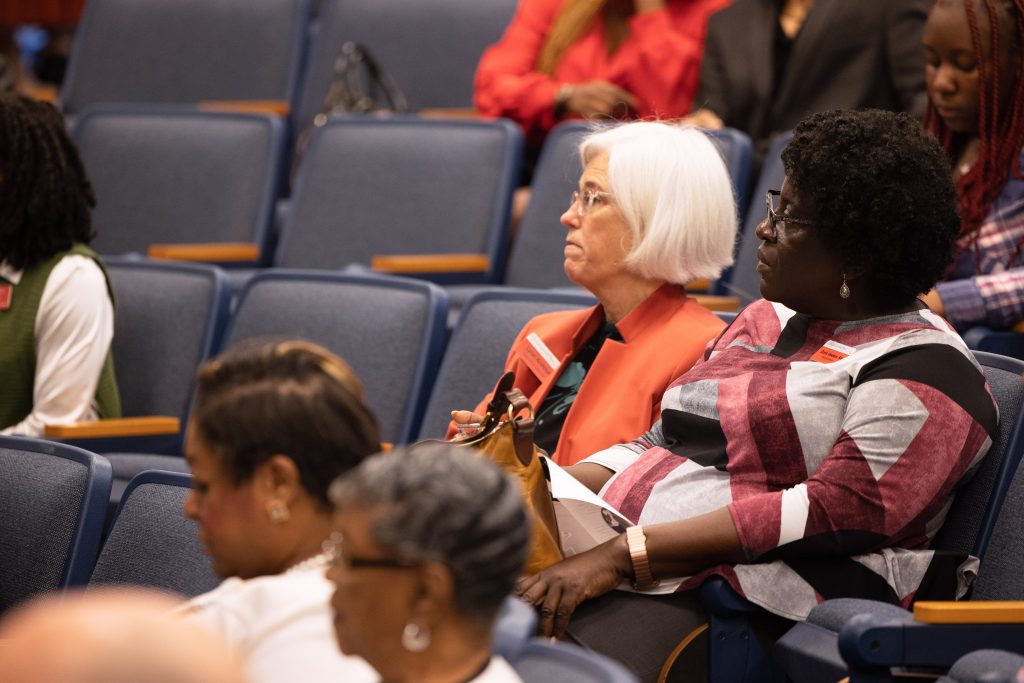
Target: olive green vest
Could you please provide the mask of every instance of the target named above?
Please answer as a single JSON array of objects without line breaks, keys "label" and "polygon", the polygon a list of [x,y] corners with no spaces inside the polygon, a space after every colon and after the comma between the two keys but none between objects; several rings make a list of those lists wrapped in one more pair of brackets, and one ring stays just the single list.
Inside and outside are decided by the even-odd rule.
[{"label": "olive green vest", "polygon": [[[80,243],[69,249],[26,269],[18,284],[14,285],[7,310],[0,310],[0,429],[19,423],[32,411],[34,381],[36,366],[35,323],[41,297],[51,272],[61,259],[72,254],[87,256],[93,259],[104,272],[110,297],[114,301],[113,291],[103,264],[90,248]],[[100,418],[120,417],[121,410],[112,357],[108,349],[95,396]],[[0,276],[0,285],[12,284]]]}]

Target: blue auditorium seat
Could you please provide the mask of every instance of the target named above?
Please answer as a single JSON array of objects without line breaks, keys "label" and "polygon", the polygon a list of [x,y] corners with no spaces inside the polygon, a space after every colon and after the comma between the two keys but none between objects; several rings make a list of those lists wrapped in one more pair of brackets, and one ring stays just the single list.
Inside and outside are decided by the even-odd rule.
[{"label": "blue auditorium seat", "polygon": [[69,586],[80,586],[86,583],[98,551],[111,484],[110,464],[102,457],[72,446],[34,439],[0,436],[0,543],[0,612],[32,596]]},{"label": "blue auditorium seat", "polygon": [[60,100],[65,113],[78,114],[88,106],[103,103],[168,103],[191,104],[209,100],[290,101],[297,87],[301,62],[304,54],[311,1],[307,0],[88,0],[73,43]]}]

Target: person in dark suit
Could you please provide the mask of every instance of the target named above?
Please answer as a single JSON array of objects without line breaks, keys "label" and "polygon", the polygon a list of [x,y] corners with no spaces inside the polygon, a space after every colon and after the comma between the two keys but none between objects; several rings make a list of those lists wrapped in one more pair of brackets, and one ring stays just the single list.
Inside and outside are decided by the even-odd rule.
[{"label": "person in dark suit", "polygon": [[803,117],[816,112],[837,109],[885,109],[923,116],[926,100],[923,75],[924,61],[920,43],[929,0],[739,0],[710,17],[698,93],[689,122],[708,128],[733,127],[748,134],[754,142],[756,159],[762,159],[773,135],[793,128]]}]

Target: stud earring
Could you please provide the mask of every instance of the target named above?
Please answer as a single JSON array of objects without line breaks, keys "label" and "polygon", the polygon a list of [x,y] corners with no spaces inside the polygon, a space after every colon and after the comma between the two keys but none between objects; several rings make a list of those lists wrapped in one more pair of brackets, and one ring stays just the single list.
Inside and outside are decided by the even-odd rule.
[{"label": "stud earring", "polygon": [[269,518],[272,523],[277,524],[284,523],[290,519],[290,512],[285,502],[279,499],[275,499],[268,502],[266,506],[267,513]]},{"label": "stud earring", "polygon": [[408,622],[402,631],[401,644],[407,651],[415,653],[423,652],[430,645],[431,639],[429,628],[420,626],[412,622]]},{"label": "stud earring", "polygon": [[839,296],[843,299],[848,299],[850,296],[850,289],[847,283],[847,279],[845,273],[843,273],[843,280],[841,286],[839,290]]}]

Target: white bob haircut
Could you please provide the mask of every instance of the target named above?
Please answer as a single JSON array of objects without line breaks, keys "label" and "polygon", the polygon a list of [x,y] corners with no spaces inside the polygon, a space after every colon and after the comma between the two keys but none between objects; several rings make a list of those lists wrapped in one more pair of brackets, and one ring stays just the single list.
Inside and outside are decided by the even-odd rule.
[{"label": "white bob haircut", "polygon": [[633,247],[624,260],[626,268],[646,278],[679,284],[702,278],[713,279],[732,263],[737,227],[737,208],[728,172],[719,151],[707,136],[697,128],[650,121],[623,124],[590,133],[580,144],[580,153],[584,166],[601,153],[608,153],[608,186],[632,233]]}]

